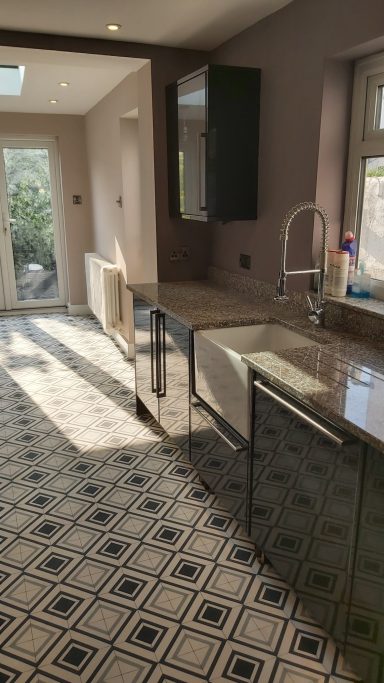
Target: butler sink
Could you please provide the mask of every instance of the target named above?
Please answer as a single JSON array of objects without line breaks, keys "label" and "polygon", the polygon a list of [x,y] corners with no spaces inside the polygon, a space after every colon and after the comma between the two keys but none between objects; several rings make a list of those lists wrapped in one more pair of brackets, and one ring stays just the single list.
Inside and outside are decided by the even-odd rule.
[{"label": "butler sink", "polygon": [[258,325],[216,329],[199,331],[195,333],[195,359],[196,393],[234,428],[244,438],[249,439],[249,428],[248,423],[249,413],[248,370],[246,365],[241,362],[241,355],[266,351],[272,352],[314,345],[318,343],[279,324],[269,323]]}]

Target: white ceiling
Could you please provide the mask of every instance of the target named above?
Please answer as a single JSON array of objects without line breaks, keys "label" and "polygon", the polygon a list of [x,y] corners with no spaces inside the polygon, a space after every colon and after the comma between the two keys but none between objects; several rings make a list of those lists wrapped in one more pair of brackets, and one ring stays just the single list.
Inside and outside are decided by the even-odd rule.
[{"label": "white ceiling", "polygon": [[[131,72],[140,68],[145,64],[146,60],[95,55],[16,48],[0,47],[0,64],[25,65],[25,71],[21,96],[0,96],[0,112],[11,112],[63,114],[84,114],[88,111]],[[60,81],[70,82],[66,89],[58,85]],[[57,105],[49,103],[50,99],[58,99]]]},{"label": "white ceiling", "polygon": [[[32,0],[1,0],[0,29],[102,38],[112,40],[211,50],[257,21],[289,4],[292,0]],[[142,67],[146,60],[95,55],[4,47],[0,46],[0,63],[26,66],[21,96],[0,96],[0,112],[50,113],[63,114],[84,114],[118,84],[129,73]],[[121,30],[115,33],[108,31],[104,25],[113,22],[122,24]],[[61,81],[68,81],[71,85],[64,89],[57,84]],[[49,103],[50,99],[58,99],[57,105]]]},{"label": "white ceiling", "polygon": [[[259,20],[288,4],[292,0],[32,0],[1,0],[0,27],[2,29],[104,38],[190,48],[210,50]],[[122,30],[113,34],[105,28],[105,24],[114,22],[122,24]]]}]

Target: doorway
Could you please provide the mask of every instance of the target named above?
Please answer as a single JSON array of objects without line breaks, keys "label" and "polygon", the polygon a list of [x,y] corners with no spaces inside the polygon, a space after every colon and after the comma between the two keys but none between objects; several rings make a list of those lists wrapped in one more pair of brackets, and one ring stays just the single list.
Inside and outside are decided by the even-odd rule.
[{"label": "doorway", "polygon": [[0,310],[9,310],[41,307],[60,306],[66,303],[66,274],[61,201],[61,191],[57,145],[55,140],[32,140],[0,139],[0,146]]}]

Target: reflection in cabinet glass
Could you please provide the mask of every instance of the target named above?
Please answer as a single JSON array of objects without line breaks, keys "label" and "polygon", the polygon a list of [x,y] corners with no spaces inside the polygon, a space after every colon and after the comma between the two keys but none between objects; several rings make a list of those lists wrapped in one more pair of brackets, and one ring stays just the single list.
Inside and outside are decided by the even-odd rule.
[{"label": "reflection in cabinet glass", "polygon": [[191,462],[197,470],[202,480],[218,498],[222,506],[245,527],[246,523],[248,443],[234,432],[210,409],[199,402],[195,402],[191,408]]},{"label": "reflection in cabinet glass", "polygon": [[136,391],[137,413],[148,410],[168,433],[172,440],[184,450],[189,451],[189,330],[179,322],[135,296],[134,301],[135,331],[135,347]]},{"label": "reflection in cabinet glass", "polygon": [[[311,614],[334,638],[343,647],[346,634],[347,614],[350,597],[354,533],[356,520],[360,450],[358,443],[343,441],[339,444],[328,438],[305,420],[256,387],[254,400],[255,412],[252,451],[251,536],[278,572],[295,590]],[[273,387],[276,396],[303,410],[302,414],[318,421],[318,417]]]},{"label": "reflection in cabinet glass", "polygon": [[178,85],[178,122],[179,162],[180,214],[207,214],[205,180],[206,130],[206,72]]},{"label": "reflection in cabinet glass", "polygon": [[363,678],[368,683],[382,683],[384,679],[384,455],[368,446],[366,457],[356,549],[351,602],[347,632],[346,655],[352,666]]}]

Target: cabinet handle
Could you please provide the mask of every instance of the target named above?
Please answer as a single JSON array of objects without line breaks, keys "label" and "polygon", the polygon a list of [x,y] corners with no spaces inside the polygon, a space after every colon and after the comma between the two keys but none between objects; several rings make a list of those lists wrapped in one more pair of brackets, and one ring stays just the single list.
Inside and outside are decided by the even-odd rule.
[{"label": "cabinet handle", "polygon": [[309,414],[303,412],[301,408],[297,407],[295,403],[291,403],[281,396],[275,389],[271,389],[269,384],[264,381],[255,381],[254,386],[259,390],[266,394],[289,411],[291,412],[339,446],[352,442],[354,439],[344,432],[331,429],[328,425],[316,420]]},{"label": "cabinet handle", "polygon": [[157,317],[159,330],[159,346],[158,350],[159,360],[159,397],[161,398],[166,396],[166,355],[165,332],[165,313],[158,313]]},{"label": "cabinet handle", "polygon": [[159,311],[155,311],[155,365],[156,387],[156,397],[160,398],[162,388],[161,385],[161,362],[160,353],[161,343],[160,334],[159,315]]},{"label": "cabinet handle", "polygon": [[199,211],[207,211],[206,202],[206,139],[207,135],[205,132],[199,134],[198,143],[198,177],[199,199]]},{"label": "cabinet handle", "polygon": [[[157,312],[156,310],[151,310],[150,313],[150,354],[151,376],[151,392],[157,394],[157,381],[155,387],[155,381],[154,362],[155,358],[154,349],[154,339],[153,334],[154,330],[153,319],[156,316]],[[156,378],[157,380],[157,373]],[[155,326],[156,328],[156,323]]]},{"label": "cabinet handle", "polygon": [[238,452],[242,451],[247,450],[248,446],[247,444],[237,445],[234,443],[217,428],[205,413],[206,412],[203,407],[199,404],[191,404],[191,407],[202,417],[204,421],[208,423],[209,425],[221,438],[233,451]]}]

